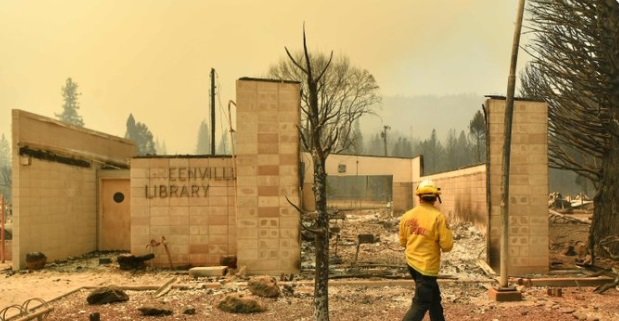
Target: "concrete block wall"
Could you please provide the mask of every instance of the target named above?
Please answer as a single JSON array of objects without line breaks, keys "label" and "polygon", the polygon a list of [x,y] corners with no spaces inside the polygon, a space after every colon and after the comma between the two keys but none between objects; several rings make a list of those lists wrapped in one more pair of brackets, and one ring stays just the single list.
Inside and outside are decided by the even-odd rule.
[{"label": "concrete block wall", "polygon": [[404,213],[413,207],[413,197],[411,197],[414,191],[412,182],[393,182],[393,204],[392,206],[394,214],[399,215]]},{"label": "concrete block wall", "polygon": [[13,264],[23,268],[25,264],[25,255],[30,252],[43,252],[50,262],[57,260],[79,255],[96,250],[97,196],[96,169],[79,167],[42,160],[34,158],[28,158],[29,166],[23,161],[13,175],[13,185],[19,189],[17,193],[13,193],[14,218],[13,253],[19,254],[14,259]]},{"label": "concrete block wall", "polygon": [[239,129],[237,133],[237,182],[238,186],[237,247],[238,265],[247,267],[250,274],[265,274],[278,275],[282,273],[298,273],[300,269],[300,214],[287,202],[286,197],[294,204],[300,204],[299,182],[299,164],[300,160],[298,127],[300,123],[300,84],[296,83],[244,78],[237,80],[236,89],[237,121]]},{"label": "concrete block wall", "polygon": [[[174,266],[188,265],[193,266],[208,266],[219,265],[222,255],[236,255],[236,219],[235,206],[234,169],[232,157],[158,157],[156,158],[134,158],[131,163],[131,253],[138,255],[154,253],[156,257],[150,262],[155,266],[168,267],[170,259]],[[163,244],[153,247],[145,247],[152,241],[161,242],[164,237],[170,253],[169,260]]]},{"label": "concrete block wall", "polygon": [[[532,273],[546,273],[549,269],[548,247],[549,249],[547,200],[548,194],[548,152],[547,105],[542,102],[515,100],[512,126],[509,197],[509,224],[508,247],[509,251],[508,274],[513,275]],[[488,113],[489,161],[488,175],[490,182],[489,249],[488,247],[489,265],[498,272],[500,265],[500,240],[502,233],[501,203],[502,199],[503,148],[505,128],[505,99],[488,99],[485,104]]]},{"label": "concrete block wall", "polygon": [[442,203],[435,204],[447,217],[450,223],[465,222],[471,222],[482,232],[486,231],[488,224],[487,216],[488,210],[487,211],[486,165],[479,165],[452,171],[425,176],[423,176],[423,157],[416,157],[413,162],[413,172],[416,173],[413,183],[411,196],[414,200],[415,205],[418,204],[418,198],[413,194],[420,182],[426,179],[432,179],[441,189],[441,197]]},{"label": "concrete block wall", "polygon": [[[300,269],[300,216],[285,198],[298,205],[303,197],[305,208],[311,210],[313,206],[311,157],[299,154],[300,85],[296,83],[241,78],[237,83],[237,163],[231,158],[176,157],[134,158],[131,165],[131,252],[143,253],[150,240],[160,241],[165,236],[174,264],[217,265],[222,255],[237,254],[240,265],[246,265],[253,274],[297,273]],[[13,189],[14,225],[12,246],[14,269],[25,267],[25,252],[43,251],[51,261],[96,250],[97,164],[107,163],[116,166],[128,166],[128,159],[135,155],[135,144],[124,139],[69,125],[41,116],[13,110],[13,150],[27,149],[79,160],[83,167],[21,153],[13,153]],[[441,209],[451,219],[472,221],[479,226],[489,226],[488,253],[490,266],[498,270],[500,230],[500,198],[504,99],[489,99],[486,104],[489,124],[489,164],[423,177],[422,158],[402,159],[340,155],[331,155],[327,162],[327,173],[335,175],[339,164],[344,163],[361,175],[393,175],[394,212],[403,212],[414,205],[414,189],[421,180],[431,178],[444,190]],[[548,270],[548,224],[546,199],[548,194],[547,107],[543,102],[516,101],[512,141],[512,166],[510,190],[510,274],[542,273]],[[152,249],[157,255],[154,264],[168,265],[165,249],[161,246]],[[209,171],[207,183],[187,175],[191,169]],[[304,195],[300,195],[300,158],[305,162]],[[199,198],[200,186],[208,186],[208,194]],[[156,185],[159,194],[153,196],[148,186]],[[160,186],[166,186],[166,196],[162,198]],[[185,194],[178,188],[189,184]],[[173,198],[171,185],[178,185]]]},{"label": "concrete block wall", "polygon": [[[394,212],[411,208],[417,201],[414,195],[415,188],[423,179],[433,179],[442,189],[442,204],[436,204],[447,216],[451,222],[471,221],[481,231],[486,233],[488,246],[487,259],[492,267],[498,271],[499,267],[500,239],[500,220],[502,155],[504,107],[505,98],[491,98],[486,103],[488,111],[488,133],[489,141],[488,164],[479,165],[448,172],[425,176],[423,172],[423,158],[401,159],[347,155],[330,155],[327,161],[327,174],[332,175],[343,175],[338,172],[338,164],[349,164],[349,167],[360,169],[354,174],[365,175],[393,175],[394,205]],[[512,164],[510,190],[510,265],[509,270],[511,274],[528,273],[545,273],[548,269],[548,229],[547,208],[548,182],[547,107],[545,103],[520,100],[516,100],[512,134]],[[305,208],[311,211],[314,207],[312,187],[313,181],[311,159],[309,155],[303,154],[302,158],[305,163],[305,177],[303,195]]]},{"label": "concrete block wall", "polygon": [[83,254],[97,249],[97,170],[104,162],[116,166],[128,166],[128,159],[134,155],[136,149],[134,142],[84,128],[77,127],[46,117],[19,110],[13,110],[12,115],[13,185],[12,189],[13,201],[13,238],[12,243],[13,269],[21,269],[25,267],[25,257],[28,252],[43,251],[49,262]]}]

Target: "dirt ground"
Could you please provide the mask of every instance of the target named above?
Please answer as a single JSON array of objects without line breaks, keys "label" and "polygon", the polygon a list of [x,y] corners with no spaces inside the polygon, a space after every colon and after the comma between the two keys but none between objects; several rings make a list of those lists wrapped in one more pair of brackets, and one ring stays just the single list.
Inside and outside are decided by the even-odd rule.
[{"label": "dirt ground", "polygon": [[[0,321],[16,318],[21,306],[37,309],[54,308],[43,320],[88,320],[91,314],[100,313],[100,320],[138,320],[154,318],[142,316],[138,308],[146,306],[162,307],[173,311],[172,315],[160,317],[156,320],[313,320],[312,249],[311,242],[304,242],[302,248],[302,273],[294,276],[294,280],[277,280],[283,294],[275,299],[255,297],[247,290],[248,277],[239,277],[231,273],[224,277],[200,278],[190,277],[187,270],[165,270],[149,268],[143,271],[121,271],[114,259],[120,253],[94,253],[62,262],[48,263],[44,269],[33,271],[17,271],[5,270],[0,276]],[[385,213],[368,211],[363,213],[347,214],[346,219],[333,221],[334,233],[331,246],[332,266],[329,294],[331,320],[399,320],[410,306],[414,286],[403,267],[403,252],[397,241],[397,218]],[[619,291],[614,287],[602,294],[596,294],[593,287],[561,287],[561,296],[549,295],[549,288],[541,286],[518,286],[524,300],[516,302],[498,302],[489,299],[489,289],[497,284],[495,278],[487,274],[477,262],[484,257],[484,235],[471,225],[452,223],[456,239],[454,250],[444,255],[440,281],[447,320],[508,320],[512,321],[533,320],[619,320]],[[529,276],[533,278],[563,277],[584,278],[588,273],[576,265],[583,259],[577,255],[564,255],[566,247],[586,240],[589,225],[562,219],[552,219],[550,223],[550,249],[552,274]],[[229,293],[237,293],[254,298],[267,308],[266,312],[253,314],[232,314],[218,310],[217,305]],[[129,301],[100,306],[87,304],[86,297],[93,289],[105,285],[120,285],[130,297]],[[373,235],[366,243],[358,244],[360,234]],[[172,280],[170,289],[157,294],[157,290]],[[100,264],[100,258],[112,258],[112,264]],[[616,262],[602,261],[606,267],[617,266]]]}]

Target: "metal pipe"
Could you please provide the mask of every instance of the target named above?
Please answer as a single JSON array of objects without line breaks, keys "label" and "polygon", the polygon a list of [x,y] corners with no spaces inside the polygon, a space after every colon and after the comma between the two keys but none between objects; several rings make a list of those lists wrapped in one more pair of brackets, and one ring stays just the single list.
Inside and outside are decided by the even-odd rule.
[{"label": "metal pipe", "polygon": [[215,134],[215,124],[216,126],[215,113],[215,69],[211,67],[211,72],[210,76],[211,80],[211,105],[211,155],[215,155],[216,151]]},{"label": "metal pipe", "polygon": [[500,275],[499,286],[505,289],[508,285],[508,244],[509,222],[509,179],[510,169],[511,139],[513,112],[515,85],[515,73],[517,62],[520,37],[524,10],[525,4],[525,0],[520,0],[519,3],[517,19],[513,37],[512,51],[507,90],[505,112],[505,130],[503,150],[503,176],[501,209],[502,225],[500,256]]},{"label": "metal pipe", "polygon": [[5,203],[4,194],[2,194],[0,198],[1,217],[0,246],[0,255],[1,263],[5,263]]}]

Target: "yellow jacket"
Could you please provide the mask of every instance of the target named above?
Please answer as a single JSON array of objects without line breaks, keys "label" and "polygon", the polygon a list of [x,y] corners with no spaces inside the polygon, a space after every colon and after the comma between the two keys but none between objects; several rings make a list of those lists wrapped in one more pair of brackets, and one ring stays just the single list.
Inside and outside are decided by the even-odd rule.
[{"label": "yellow jacket", "polygon": [[405,213],[402,218],[400,224],[400,244],[405,248],[406,260],[408,264],[423,275],[432,276],[437,276],[440,268],[441,252],[449,252],[452,248],[454,243],[453,234],[447,225],[445,216],[435,207],[431,204],[427,203],[419,203],[421,204]]}]

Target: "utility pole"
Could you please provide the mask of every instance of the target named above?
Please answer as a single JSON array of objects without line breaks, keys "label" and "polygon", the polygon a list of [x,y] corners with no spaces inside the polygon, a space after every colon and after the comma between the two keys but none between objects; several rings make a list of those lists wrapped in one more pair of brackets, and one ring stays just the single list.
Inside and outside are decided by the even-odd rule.
[{"label": "utility pole", "polygon": [[[510,165],[512,125],[514,102],[515,82],[515,73],[517,62],[522,23],[525,4],[525,0],[519,0],[519,4],[516,24],[514,32],[507,90],[506,96],[505,117],[505,129],[503,151],[502,198],[501,205],[502,231],[501,235],[500,260],[500,267],[499,292],[504,291],[505,296],[510,296],[509,292],[517,291],[508,288],[508,271],[509,215],[509,185]],[[501,295],[497,295],[499,301]]]},{"label": "utility pole", "polygon": [[215,71],[212,67],[210,76],[211,80],[211,132],[211,155],[215,155]]},{"label": "utility pole", "polygon": [[382,133],[381,131],[381,138],[383,138],[384,142],[384,156],[388,156],[387,143],[387,131],[391,129],[391,127],[385,125],[383,131]]}]

